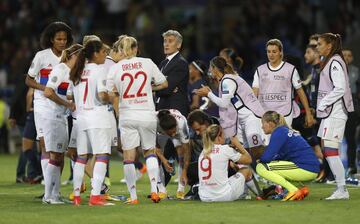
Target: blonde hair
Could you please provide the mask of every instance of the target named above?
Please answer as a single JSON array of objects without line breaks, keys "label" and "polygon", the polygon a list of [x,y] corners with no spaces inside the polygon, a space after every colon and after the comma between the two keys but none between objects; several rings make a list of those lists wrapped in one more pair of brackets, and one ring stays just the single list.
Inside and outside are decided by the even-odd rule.
[{"label": "blonde hair", "polygon": [[278,39],[270,39],[266,44],[266,48],[270,45],[274,45],[278,47],[281,54],[281,60],[283,57],[283,46],[282,42]]},{"label": "blonde hair", "polygon": [[71,56],[77,54],[81,53],[80,52],[84,47],[82,45],[78,44],[74,44],[72,45],[68,48],[64,50],[63,51],[61,57],[61,62],[64,63],[70,60]]},{"label": "blonde hair", "polygon": [[216,138],[219,134],[221,130],[221,128],[219,125],[215,124],[214,124],[212,125],[211,125],[207,128],[202,137],[203,139],[203,152],[205,157],[208,157],[212,150],[214,145],[214,142]]},{"label": "blonde hair", "polygon": [[120,44],[123,38],[128,36],[126,35],[121,35],[119,36],[117,41],[113,43],[112,48],[112,49],[114,52],[118,52],[122,49],[120,49]]},{"label": "blonde hair", "polygon": [[282,126],[286,126],[286,127],[290,128],[286,122],[283,116],[280,114],[274,111],[269,111],[265,112],[262,118],[264,121],[268,122],[272,122],[274,123],[276,127]]},{"label": "blonde hair", "polygon": [[94,40],[101,41],[101,40],[98,36],[94,35],[85,35],[83,38],[83,44],[84,46],[90,41]]},{"label": "blonde hair", "polygon": [[134,57],[137,53],[137,52],[133,50],[138,47],[137,42],[137,40],[133,37],[129,36],[125,36],[120,42],[120,49],[121,51],[127,59]]}]

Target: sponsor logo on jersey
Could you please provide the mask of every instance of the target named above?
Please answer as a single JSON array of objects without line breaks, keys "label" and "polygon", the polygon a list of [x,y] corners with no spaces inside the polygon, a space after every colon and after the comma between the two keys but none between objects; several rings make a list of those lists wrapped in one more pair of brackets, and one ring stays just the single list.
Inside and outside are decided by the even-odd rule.
[{"label": "sponsor logo on jersey", "polygon": [[268,93],[266,94],[260,94],[259,96],[259,100],[265,102],[263,101],[272,102],[282,102],[287,100],[287,96],[286,93]]}]

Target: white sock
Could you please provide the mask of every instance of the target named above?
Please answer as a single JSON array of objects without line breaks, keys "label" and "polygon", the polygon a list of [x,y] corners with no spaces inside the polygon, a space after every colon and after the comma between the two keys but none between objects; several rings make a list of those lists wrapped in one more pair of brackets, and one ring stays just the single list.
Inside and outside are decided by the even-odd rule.
[{"label": "white sock", "polygon": [[106,156],[97,156],[96,159],[93,172],[92,185],[91,195],[97,196],[95,195],[100,195],[102,184],[105,178],[105,176],[107,168],[108,157]]},{"label": "white sock", "polygon": [[252,179],[248,181],[245,183],[246,185],[249,189],[250,190],[257,196],[261,195],[260,194],[259,190],[255,182],[256,180],[255,181],[253,176]]},{"label": "white sock", "polygon": [[129,193],[130,193],[131,200],[135,200],[137,199],[136,186],[136,172],[135,167],[133,162],[125,161],[124,162],[124,172],[125,178]]},{"label": "white sock", "polygon": [[85,167],[87,160],[88,159],[82,158],[78,158],[73,168],[73,188],[74,196],[80,196],[81,191],[81,187],[83,180],[84,175]]},{"label": "white sock", "polygon": [[157,158],[155,155],[150,155],[150,156],[146,158],[146,160],[147,172],[149,177],[151,188],[151,192],[153,192],[157,193],[157,185],[159,173],[159,166]]},{"label": "white sock", "polygon": [[344,167],[341,160],[339,156],[329,156],[331,157],[326,157],[326,159],[333,174],[334,175],[337,186],[339,189],[343,189],[345,185],[345,172]]},{"label": "white sock", "polygon": [[185,190],[185,184],[184,186],[181,180],[182,171],[182,167],[179,161],[178,168],[178,179],[179,177],[178,187],[177,191],[180,192],[184,192]]},{"label": "white sock", "polygon": [[42,154],[41,157],[41,165],[42,171],[44,182],[46,182],[46,169],[48,165],[49,161],[49,157],[45,156]]},{"label": "white sock", "polygon": [[164,184],[164,171],[162,167],[160,165],[159,168],[159,175],[157,184],[158,192],[160,192],[167,193],[166,188]]},{"label": "white sock", "polygon": [[45,193],[44,197],[45,199],[49,199],[53,196],[52,194],[55,183],[60,176],[60,166],[55,161],[51,160],[50,160],[46,168],[46,170],[45,172],[47,177],[45,180]]}]

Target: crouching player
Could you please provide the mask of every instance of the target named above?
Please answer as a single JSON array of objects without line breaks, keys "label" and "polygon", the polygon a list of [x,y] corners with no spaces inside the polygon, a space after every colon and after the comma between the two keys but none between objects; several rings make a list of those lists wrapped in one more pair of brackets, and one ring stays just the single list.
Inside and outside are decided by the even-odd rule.
[{"label": "crouching player", "polygon": [[207,128],[203,138],[204,148],[199,157],[198,167],[199,177],[199,195],[201,200],[205,202],[212,202],[233,201],[239,199],[244,192],[245,186],[245,180],[251,176],[251,172],[249,168],[240,169],[236,174],[228,178],[228,172],[229,160],[239,164],[249,165],[252,161],[250,154],[243,148],[236,138],[232,138],[232,143],[235,147],[231,147],[228,145],[224,145],[225,141],[224,133],[222,129],[219,125],[212,125]]},{"label": "crouching player", "polygon": [[276,112],[272,111],[268,111],[263,115],[262,122],[262,127],[266,135],[267,134],[271,134],[270,142],[269,143],[260,159],[260,162],[256,168],[257,173],[262,177],[287,189],[289,193],[286,196],[282,201],[295,200],[301,200],[309,194],[309,190],[306,186],[300,189],[299,189],[288,181],[307,181],[314,180],[317,176],[320,170],[320,164],[314,152],[311,147],[301,135],[296,131],[289,128],[283,116]]}]

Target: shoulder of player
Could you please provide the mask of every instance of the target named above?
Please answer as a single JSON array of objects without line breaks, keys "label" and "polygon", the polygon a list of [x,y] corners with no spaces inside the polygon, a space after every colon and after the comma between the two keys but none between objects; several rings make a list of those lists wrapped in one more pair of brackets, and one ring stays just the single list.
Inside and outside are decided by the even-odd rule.
[{"label": "shoulder of player", "polygon": [[331,66],[330,68],[332,72],[337,72],[343,70],[343,69],[341,64],[338,60],[334,59],[331,61],[330,67]]}]

